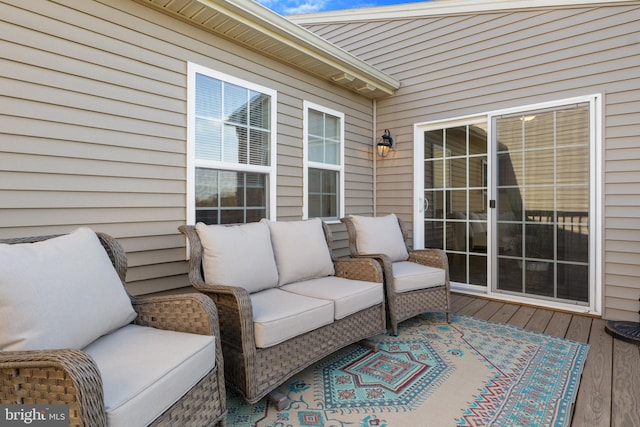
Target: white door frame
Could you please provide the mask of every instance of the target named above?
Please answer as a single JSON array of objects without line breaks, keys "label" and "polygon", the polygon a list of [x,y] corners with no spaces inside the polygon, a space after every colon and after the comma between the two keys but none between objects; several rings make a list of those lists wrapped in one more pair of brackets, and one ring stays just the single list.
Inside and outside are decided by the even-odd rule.
[{"label": "white door frame", "polygon": [[423,192],[424,184],[424,131],[482,123],[486,123],[488,136],[488,200],[495,200],[494,187],[496,169],[493,165],[494,143],[492,124],[494,116],[585,102],[590,103],[590,188],[590,198],[591,212],[589,216],[590,246],[593,250],[589,257],[590,273],[589,306],[581,306],[556,301],[540,300],[514,295],[507,295],[492,291],[497,260],[493,253],[495,242],[493,209],[488,209],[487,222],[489,241],[487,256],[490,261],[488,268],[488,287],[451,282],[452,289],[464,293],[483,294],[495,299],[530,304],[535,301],[536,305],[582,313],[601,315],[603,304],[603,204],[603,185],[602,108],[602,94],[594,94],[585,96],[492,111],[476,115],[463,116],[451,119],[414,123],[414,167],[413,240],[415,248],[424,248],[424,216],[425,200]]}]

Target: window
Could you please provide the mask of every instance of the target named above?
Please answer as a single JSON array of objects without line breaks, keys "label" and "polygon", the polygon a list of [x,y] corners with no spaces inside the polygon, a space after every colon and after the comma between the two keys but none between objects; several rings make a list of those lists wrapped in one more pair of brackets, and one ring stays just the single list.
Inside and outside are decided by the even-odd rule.
[{"label": "window", "polygon": [[275,124],[276,92],[190,63],[189,68],[188,106],[188,219],[189,223],[202,222],[209,224],[221,224],[254,222],[264,218],[271,218],[275,211]]},{"label": "window", "polygon": [[308,218],[317,217],[327,220],[338,220],[344,209],[344,132],[343,128],[344,114],[305,101],[304,106],[304,135],[305,161],[304,174],[305,178],[304,209],[304,215]]}]

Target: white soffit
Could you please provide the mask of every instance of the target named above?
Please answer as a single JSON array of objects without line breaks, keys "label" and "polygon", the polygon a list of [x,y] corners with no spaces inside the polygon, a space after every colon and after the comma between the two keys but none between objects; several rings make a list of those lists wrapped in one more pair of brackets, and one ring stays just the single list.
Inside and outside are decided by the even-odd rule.
[{"label": "white soffit", "polygon": [[136,0],[139,2],[249,48],[361,94],[372,99],[390,96],[400,85],[399,81],[313,33],[305,29],[261,5],[251,0]]},{"label": "white soffit", "polygon": [[429,16],[485,13],[506,10],[558,7],[573,7],[595,5],[601,4],[605,5],[622,4],[632,2],[638,2],[636,0],[509,0],[435,0],[426,2],[418,2],[386,6],[370,7],[286,16],[289,20],[301,25],[319,23],[346,22],[416,18],[423,16]]}]

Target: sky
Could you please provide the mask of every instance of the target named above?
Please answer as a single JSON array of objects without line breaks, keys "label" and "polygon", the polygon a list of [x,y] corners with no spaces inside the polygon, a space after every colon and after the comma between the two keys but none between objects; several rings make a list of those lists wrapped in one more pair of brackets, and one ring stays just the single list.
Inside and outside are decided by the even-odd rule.
[{"label": "sky", "polygon": [[390,5],[408,3],[426,0],[256,0],[257,2],[282,15],[286,15],[306,13],[321,12],[347,9],[365,7]]}]

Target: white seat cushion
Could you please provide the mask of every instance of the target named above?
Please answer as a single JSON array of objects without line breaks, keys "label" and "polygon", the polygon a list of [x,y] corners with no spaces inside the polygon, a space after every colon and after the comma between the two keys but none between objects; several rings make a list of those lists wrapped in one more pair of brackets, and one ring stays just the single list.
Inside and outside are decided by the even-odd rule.
[{"label": "white seat cushion", "polygon": [[334,301],[334,318],[338,320],[362,310],[381,303],[384,298],[383,283],[368,282],[332,276],[320,278],[289,284],[282,287],[280,289],[302,295]]},{"label": "white seat cushion", "polygon": [[393,262],[407,260],[409,255],[407,249],[398,220],[395,214],[391,214],[383,217],[350,216],[356,232],[356,247],[359,255],[386,254]]},{"label": "white seat cushion", "polygon": [[108,425],[112,427],[121,426],[125,427],[146,426],[177,401],[215,367],[215,338],[211,336],[184,333],[134,325],[128,325],[95,341],[84,349],[95,361],[100,371],[103,382],[104,396]]},{"label": "white seat cushion", "polygon": [[333,322],[334,313],[333,302],[326,300],[299,295],[279,289],[268,289],[251,295],[256,346],[260,348],[266,348],[280,343]]},{"label": "white seat cushion", "polygon": [[124,287],[106,252],[93,230],[86,228],[80,228],[69,234],[34,243],[14,244],[0,244],[0,336],[0,350],[28,350],[70,348],[82,348],[101,336],[130,323],[136,316]]},{"label": "white seat cushion", "polygon": [[443,269],[425,266],[417,263],[405,261],[395,262],[392,265],[394,280],[394,285],[395,291],[400,293],[418,289],[424,289],[437,286],[441,286],[445,284],[445,270]]},{"label": "white seat cushion", "polygon": [[302,221],[275,221],[261,220],[269,225],[274,252],[279,275],[278,286],[309,279],[327,276],[335,274],[334,266],[324,233],[321,220],[318,218]]},{"label": "white seat cushion", "polygon": [[203,246],[203,267],[206,284],[244,287],[250,293],[277,286],[278,280],[278,274],[272,247],[269,227],[263,222],[238,225],[206,225],[202,223],[196,224],[196,230]]}]

